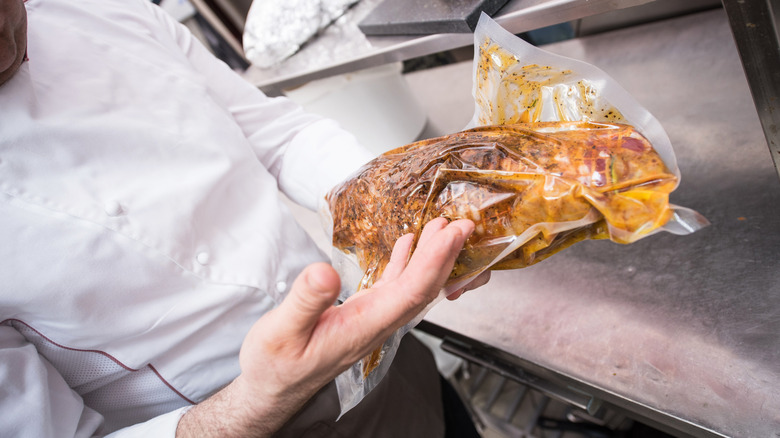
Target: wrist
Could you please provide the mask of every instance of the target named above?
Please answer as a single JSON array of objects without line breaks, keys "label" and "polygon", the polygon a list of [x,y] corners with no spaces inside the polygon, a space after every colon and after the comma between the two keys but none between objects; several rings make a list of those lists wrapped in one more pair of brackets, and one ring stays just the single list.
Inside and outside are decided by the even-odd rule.
[{"label": "wrist", "polygon": [[188,437],[269,437],[282,426],[287,417],[279,414],[277,401],[280,397],[274,397],[264,394],[253,393],[240,377],[224,388],[186,412],[179,422],[176,433],[177,438]]}]

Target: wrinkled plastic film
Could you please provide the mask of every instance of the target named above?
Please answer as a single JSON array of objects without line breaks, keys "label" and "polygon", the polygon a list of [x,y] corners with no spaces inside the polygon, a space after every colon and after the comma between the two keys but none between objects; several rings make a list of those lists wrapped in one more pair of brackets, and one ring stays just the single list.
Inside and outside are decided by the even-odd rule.
[{"label": "wrinkled plastic film", "polygon": [[[410,232],[419,237],[423,226],[433,218],[471,219],[476,229],[467,241],[439,298],[463,287],[486,269],[518,269],[537,263],[579,241],[590,239],[609,239],[626,245],[662,230],[686,235],[708,224],[696,211],[669,204],[669,195],[679,184],[679,172],[669,140],[658,121],[602,71],[583,63],[552,55],[523,42],[483,16],[475,34],[474,96],[476,105],[472,129],[399,147],[376,158],[330,192],[327,197],[333,225],[334,258],[349,280],[343,283],[345,296],[373,285],[380,278],[397,239]],[[423,317],[424,311],[416,320],[399,330],[379,349],[337,379],[343,414],[360,401],[382,379],[402,337]]]},{"label": "wrinkled plastic film", "polygon": [[[473,94],[475,101],[475,113],[467,127],[524,122],[565,121],[586,121],[627,124],[632,126],[649,141],[676,178],[676,187],[680,181],[680,174],[671,142],[659,121],[604,71],[590,64],[544,51],[511,34],[483,13],[475,31],[475,54],[473,66]],[[667,231],[677,234],[688,234],[708,225],[708,221],[698,213],[688,208],[672,205],[675,216],[664,226],[653,231]]]},{"label": "wrinkled plastic film", "polygon": [[[585,218],[589,218],[592,229],[575,236],[585,238],[608,238],[619,243],[630,243],[656,231],[676,215],[667,200],[677,181],[648,141],[629,126],[586,122],[540,122],[529,124],[482,127],[398,148],[375,159],[351,179],[331,192],[331,212],[334,216],[333,245],[344,250],[353,251],[364,274],[358,287],[367,289],[378,279],[388,262],[395,240],[410,232],[419,233],[424,224],[437,217],[473,220],[476,229],[456,263],[450,282],[462,278],[472,278],[500,261],[499,267],[505,269],[525,267],[538,261],[536,255],[547,256],[551,248],[563,248],[561,233],[583,227]],[[509,255],[504,254],[505,247],[518,242],[525,247]],[[575,234],[567,233],[565,238],[573,239]]]},{"label": "wrinkled plastic film", "polygon": [[554,54],[538,48],[511,34],[483,13],[475,31],[475,54],[473,72],[473,94],[475,101],[475,113],[468,127],[525,122],[556,121],[586,121],[629,124],[649,140],[672,172],[679,178],[679,172],[670,140],[659,121],[621,86],[602,70],[588,63]]}]

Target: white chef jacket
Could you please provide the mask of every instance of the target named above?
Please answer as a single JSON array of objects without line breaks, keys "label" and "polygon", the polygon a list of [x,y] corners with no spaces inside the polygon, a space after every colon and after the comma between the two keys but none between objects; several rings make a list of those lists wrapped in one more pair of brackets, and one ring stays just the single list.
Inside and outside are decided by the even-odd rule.
[{"label": "white chef jacket", "polygon": [[0,435],[25,437],[84,436],[114,432],[122,436],[171,436],[184,409],[216,392],[239,374],[237,355],[245,333],[258,317],[277,304],[305,264],[324,259],[279,198],[278,189],[302,205],[315,209],[324,192],[371,156],[333,123],[305,113],[286,99],[267,98],[211,56],[183,27],[143,0],[28,0],[29,61],[0,90],[0,411]]}]

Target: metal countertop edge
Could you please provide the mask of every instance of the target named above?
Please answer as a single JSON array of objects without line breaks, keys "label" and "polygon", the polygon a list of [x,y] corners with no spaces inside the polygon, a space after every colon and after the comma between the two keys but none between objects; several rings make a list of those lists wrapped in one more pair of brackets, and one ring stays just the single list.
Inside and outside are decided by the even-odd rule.
[{"label": "metal countertop edge", "polygon": [[[269,95],[279,95],[282,90],[299,86],[314,80],[360,70],[384,64],[401,61],[466,46],[473,43],[473,33],[449,33],[424,36],[374,50],[368,53],[322,67],[313,68],[305,71],[282,76],[269,80],[252,81],[251,74],[246,75],[248,80]],[[615,0],[558,0],[497,15],[493,19],[503,27],[515,34],[574,20],[610,11],[648,3],[654,0],[621,0],[617,5]],[[515,1],[504,7],[511,9]]]},{"label": "metal countertop edge", "polygon": [[[534,377],[545,380],[555,385],[582,392],[606,404],[609,408],[664,432],[683,438],[687,437],[706,438],[728,438],[728,436],[717,432],[711,429],[608,390],[594,386],[580,379],[504,351],[426,320],[422,320],[415,328],[442,340],[442,349],[461,358],[487,367],[498,373],[522,383],[523,378],[511,375],[511,368],[518,368]],[[546,393],[551,397],[561,399],[555,393]],[[481,361],[487,355],[489,364]],[[465,353],[463,348],[468,349]]]}]

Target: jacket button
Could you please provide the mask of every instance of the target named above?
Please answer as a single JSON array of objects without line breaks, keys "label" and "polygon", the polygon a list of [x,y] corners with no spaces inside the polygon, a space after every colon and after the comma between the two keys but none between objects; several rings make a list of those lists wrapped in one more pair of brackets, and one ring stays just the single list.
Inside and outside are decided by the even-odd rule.
[{"label": "jacket button", "polygon": [[106,202],[104,206],[105,213],[109,216],[114,217],[120,215],[123,211],[121,204],[115,200],[111,200]]},{"label": "jacket button", "polygon": [[197,262],[202,265],[206,265],[209,263],[210,257],[209,253],[204,251],[197,254],[196,259]]},{"label": "jacket button", "polygon": [[276,288],[279,293],[286,291],[287,287],[287,283],[284,281],[279,281],[276,284]]}]

